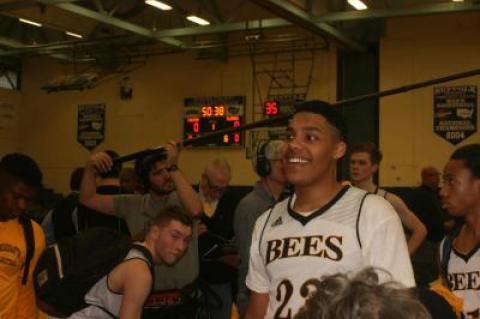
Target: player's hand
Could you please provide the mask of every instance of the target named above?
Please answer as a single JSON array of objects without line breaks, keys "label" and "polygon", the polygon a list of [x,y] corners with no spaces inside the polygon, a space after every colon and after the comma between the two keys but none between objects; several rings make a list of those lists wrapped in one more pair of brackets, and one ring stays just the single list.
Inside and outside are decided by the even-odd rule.
[{"label": "player's hand", "polygon": [[167,155],[167,163],[168,167],[179,164],[178,163],[179,154],[180,152],[181,140],[172,140],[168,141],[164,148],[165,148]]},{"label": "player's hand", "polygon": [[95,171],[95,173],[106,173],[110,171],[113,165],[113,161],[109,155],[107,153],[103,152],[100,152],[93,154],[87,162],[86,169],[90,169]]}]

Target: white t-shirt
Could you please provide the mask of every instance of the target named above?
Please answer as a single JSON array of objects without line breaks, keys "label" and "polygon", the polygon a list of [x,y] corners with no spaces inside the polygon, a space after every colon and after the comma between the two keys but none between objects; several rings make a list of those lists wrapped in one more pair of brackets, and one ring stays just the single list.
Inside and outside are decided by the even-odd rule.
[{"label": "white t-shirt", "polygon": [[370,195],[366,197],[359,216],[359,209],[366,192],[357,188],[347,186],[334,197],[332,201],[307,217],[300,215],[292,210],[295,196],[286,199],[278,204],[258,218],[255,226],[250,253],[249,271],[246,282],[248,288],[256,293],[269,293],[269,303],[265,318],[292,318],[304,304],[306,295],[301,296],[301,291],[308,287],[307,281],[313,278],[318,279],[327,274],[362,270],[366,265],[385,269],[398,281],[409,287],[415,285],[412,268],[401,223],[392,206],[380,196]]},{"label": "white t-shirt", "polygon": [[[455,295],[463,300],[463,312],[466,319],[473,319],[480,318],[480,246],[478,246],[471,251],[467,256],[459,252],[452,246],[448,263],[447,273],[448,280],[451,286],[451,289]],[[445,238],[440,245],[440,252],[441,260],[443,260],[443,247],[445,243]]]}]

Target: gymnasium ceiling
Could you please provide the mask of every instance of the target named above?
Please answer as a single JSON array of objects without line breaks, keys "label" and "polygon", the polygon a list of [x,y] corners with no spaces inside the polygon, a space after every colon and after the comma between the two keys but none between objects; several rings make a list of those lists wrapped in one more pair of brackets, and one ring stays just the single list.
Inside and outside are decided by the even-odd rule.
[{"label": "gymnasium ceiling", "polygon": [[[368,41],[378,39],[384,32],[386,20],[393,17],[427,15],[480,10],[480,3],[433,0],[366,0],[367,10],[357,11],[344,0],[163,0],[174,8],[169,11],[161,11],[140,0],[0,0],[0,61],[18,60],[27,55],[47,55],[68,63],[77,62],[112,63],[112,59],[120,63],[127,61],[133,62],[144,59],[149,56],[191,51],[199,58],[225,60],[234,56],[277,51],[323,49],[333,46],[349,51],[363,51]],[[186,20],[186,16],[193,14],[210,21],[210,25],[200,26]],[[42,28],[20,22],[19,17],[42,23]],[[82,35],[81,39],[67,35],[66,31]]]}]

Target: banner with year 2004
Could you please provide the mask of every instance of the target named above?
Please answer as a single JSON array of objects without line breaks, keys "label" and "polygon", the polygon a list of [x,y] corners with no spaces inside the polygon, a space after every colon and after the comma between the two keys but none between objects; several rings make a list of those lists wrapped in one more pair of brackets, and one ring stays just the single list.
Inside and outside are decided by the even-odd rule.
[{"label": "banner with year 2004", "polygon": [[461,142],[477,131],[477,86],[471,85],[464,86],[442,86],[434,87],[434,132],[452,144],[455,145]]}]

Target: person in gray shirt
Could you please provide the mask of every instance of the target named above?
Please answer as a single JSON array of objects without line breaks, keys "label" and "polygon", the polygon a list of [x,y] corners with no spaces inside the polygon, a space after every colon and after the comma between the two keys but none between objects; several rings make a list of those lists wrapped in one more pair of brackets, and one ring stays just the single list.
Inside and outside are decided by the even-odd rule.
[{"label": "person in gray shirt", "polygon": [[253,228],[258,217],[275,203],[281,196],[287,184],[286,181],[282,159],[282,149],[285,142],[278,140],[271,140],[257,145],[256,154],[252,158],[253,168],[260,178],[251,191],[240,201],[235,210],[234,221],[234,229],[236,241],[239,251],[241,262],[239,267],[237,305],[239,309],[240,317],[244,316],[248,303],[248,299],[249,293],[245,283],[246,275],[247,277]]},{"label": "person in gray shirt", "polygon": [[[146,229],[150,221],[165,207],[179,205],[188,214],[192,217],[198,217],[202,211],[202,205],[197,194],[189,182],[177,166],[179,154],[179,148],[176,141],[169,141],[165,147],[165,152],[161,154],[150,155],[137,161],[136,166],[137,174],[148,190],[147,194],[121,195],[101,195],[96,193],[95,180],[98,174],[109,170],[113,164],[112,159],[104,152],[95,153],[87,162],[80,190],[80,202],[84,205],[99,212],[118,216],[125,219],[133,237],[141,235]],[[172,266],[162,265],[155,267],[155,277],[154,290],[179,289],[193,282],[198,277],[198,238],[195,226],[194,228],[192,238],[185,256]]]}]

